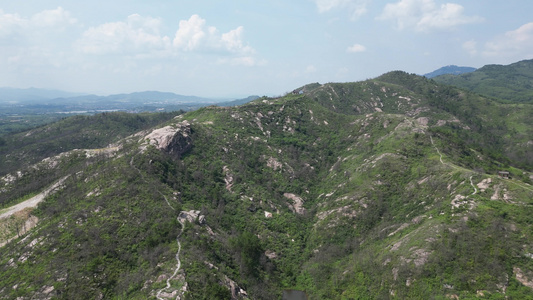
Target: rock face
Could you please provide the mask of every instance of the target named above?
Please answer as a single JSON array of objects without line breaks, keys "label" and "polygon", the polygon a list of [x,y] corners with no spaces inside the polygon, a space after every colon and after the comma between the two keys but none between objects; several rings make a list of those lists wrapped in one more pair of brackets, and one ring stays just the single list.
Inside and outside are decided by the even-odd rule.
[{"label": "rock face", "polygon": [[289,209],[295,213],[300,214],[305,214],[306,210],[303,206],[304,202],[304,201],[300,196],[290,193],[284,193],[284,197],[285,197],[292,200],[293,202],[293,204],[289,204]]},{"label": "rock face", "polygon": [[149,144],[154,146],[159,149],[173,155],[180,157],[192,148],[191,127],[187,120],[179,123],[157,129],[153,131],[149,134],[145,136],[145,140],[148,140]]},{"label": "rock face", "polygon": [[516,278],[519,282],[528,287],[533,289],[533,280],[527,277],[526,275],[521,269],[517,267],[513,267],[513,271],[516,276]]},{"label": "rock face", "polygon": [[178,220],[183,223],[183,222],[187,221],[191,223],[195,223],[196,222],[201,225],[205,225],[206,223],[206,219],[205,215],[201,215],[199,210],[191,210],[189,211],[181,211],[179,215],[178,216]]}]

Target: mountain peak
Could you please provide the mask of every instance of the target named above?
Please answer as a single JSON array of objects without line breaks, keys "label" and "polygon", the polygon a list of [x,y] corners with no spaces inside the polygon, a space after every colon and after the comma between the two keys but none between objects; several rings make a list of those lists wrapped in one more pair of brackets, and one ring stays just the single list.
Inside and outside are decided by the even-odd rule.
[{"label": "mountain peak", "polygon": [[476,68],[470,67],[461,66],[453,65],[449,65],[440,68],[432,72],[423,75],[426,76],[424,77],[431,78],[442,75],[447,74],[457,75],[472,72],[476,70]]}]

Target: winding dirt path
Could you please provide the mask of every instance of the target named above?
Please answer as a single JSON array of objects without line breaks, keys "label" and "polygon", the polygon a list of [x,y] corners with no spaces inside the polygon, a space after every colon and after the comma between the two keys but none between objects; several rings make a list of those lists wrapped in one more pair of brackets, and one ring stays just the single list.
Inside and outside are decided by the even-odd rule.
[{"label": "winding dirt path", "polygon": [[[460,169],[460,168],[454,165],[447,163],[446,164],[443,160],[443,155],[437,147],[434,142],[431,135],[430,134],[430,139],[433,146],[436,150],[440,157],[440,160],[441,164],[449,166],[455,169]],[[474,184],[472,180],[473,175],[469,177],[470,183],[474,190],[474,191],[470,196],[476,195],[478,192],[478,190]]]},{"label": "winding dirt path", "polygon": [[474,188],[474,192],[470,195],[472,196],[476,194],[477,194],[478,191],[472,180],[472,177],[474,176],[470,176],[470,183],[473,188]]},{"label": "winding dirt path", "polygon": [[[63,182],[71,175],[67,175],[59,180],[55,183],[40,193],[29,199],[8,208],[0,211],[0,219],[7,218],[16,213],[26,208],[36,207],[39,203],[43,201],[45,197],[54,192],[57,188],[63,184]],[[118,145],[113,147],[104,148],[98,149],[82,149],[87,155],[92,156],[100,154],[110,154],[116,152],[121,148]],[[71,151],[58,154],[62,155],[65,153],[73,152]],[[78,150],[73,150],[74,151]]]},{"label": "winding dirt path", "polygon": [[[171,287],[170,281],[175,278],[177,274],[181,268],[181,262],[179,257],[181,249],[181,244],[179,240],[180,237],[183,232],[185,225],[183,221],[178,217],[178,220],[182,227],[180,232],[176,239],[178,244],[178,250],[175,257],[177,261],[176,269],[175,270],[171,277],[169,277],[166,281],[166,287],[163,288],[158,291],[156,295],[156,298],[160,300],[164,300],[166,299],[161,297],[161,293]],[[178,294],[175,299],[181,299],[181,296]]]},{"label": "winding dirt path", "polygon": [[[180,217],[181,211],[177,218],[177,219],[181,226],[181,230],[176,239],[178,246],[178,250],[175,256],[177,262],[176,267],[172,275],[166,281],[166,286],[157,292],[156,297],[159,300],[164,300],[168,298],[168,296],[165,297],[161,296],[162,293],[171,288],[171,284],[170,281],[176,277],[181,268],[180,251],[181,253],[181,244],[179,238],[180,238],[185,226],[184,221]],[[148,183],[144,177],[141,171],[133,164],[134,160],[134,156],[133,155],[130,161],[130,166],[134,168],[140,175],[142,180]],[[163,197],[167,204],[172,210],[177,211],[170,203],[167,198],[163,193],[158,190],[157,192]],[[175,299],[181,299],[181,294],[178,290],[178,293]]]},{"label": "winding dirt path", "polygon": [[[430,134],[430,139],[433,146],[436,150],[440,157],[440,161],[443,165],[447,165],[453,168],[459,169],[457,168],[459,167],[450,164],[443,161],[443,156],[439,149],[436,146],[433,140],[431,135]],[[509,179],[505,179],[506,181],[516,185],[522,188],[530,191],[533,192],[533,189],[522,184],[521,184]],[[474,192],[469,196],[472,196],[478,193],[478,190],[472,181],[472,176],[470,176],[470,183],[474,190]]]},{"label": "winding dirt path", "polygon": [[32,208],[37,206],[41,202],[45,199],[45,197],[49,195],[55,191],[59,187],[63,184],[63,182],[70,176],[65,176],[49,187],[40,193],[27,200],[12,206],[3,211],[0,215],[0,219],[7,218],[16,213],[26,208]]},{"label": "winding dirt path", "polygon": [[443,159],[443,155],[442,154],[439,150],[434,143],[434,142],[431,135],[430,134],[430,139],[432,144],[436,150],[440,157],[440,161],[444,166],[445,162],[444,164],[442,157]]}]

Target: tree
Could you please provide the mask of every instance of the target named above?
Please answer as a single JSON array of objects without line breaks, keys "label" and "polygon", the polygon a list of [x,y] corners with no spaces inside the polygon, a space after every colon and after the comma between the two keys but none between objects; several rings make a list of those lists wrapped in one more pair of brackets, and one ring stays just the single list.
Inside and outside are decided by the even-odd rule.
[{"label": "tree", "polygon": [[245,232],[239,236],[233,241],[234,248],[237,252],[237,253],[240,258],[241,271],[245,274],[255,276],[257,275],[258,267],[260,264],[260,258],[262,253],[262,249],[259,238],[255,235],[249,232]]}]

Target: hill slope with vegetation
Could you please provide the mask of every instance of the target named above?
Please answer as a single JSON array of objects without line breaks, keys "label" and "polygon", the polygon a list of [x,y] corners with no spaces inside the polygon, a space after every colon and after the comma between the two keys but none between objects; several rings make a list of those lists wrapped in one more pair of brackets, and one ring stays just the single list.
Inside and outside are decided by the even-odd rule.
[{"label": "hill slope with vegetation", "polygon": [[470,67],[466,67],[453,65],[449,65],[449,66],[442,67],[436,70],[429,73],[424,74],[424,77],[431,78],[438,76],[447,74],[454,75],[458,75],[472,72],[476,70],[476,68]]},{"label": "hill slope with vegetation", "polygon": [[[80,298],[163,299],[280,299],[284,289],[305,290],[311,299],[363,299],[380,298],[407,299],[484,298],[525,298],[533,296],[533,240],[530,216],[533,212],[533,135],[531,128],[532,106],[501,103],[421,77],[401,72],[392,72],[371,80],[353,83],[311,84],[281,98],[261,98],[239,107],[207,107],[162,121],[152,128],[142,128],[106,146],[88,144],[53,157],[5,175],[0,181],[0,197],[31,184],[25,177],[36,172],[56,172],[40,189],[31,190],[8,203],[19,202],[63,179],[38,207],[0,220],[4,240],[11,242],[0,248],[0,296],[5,297],[73,299]],[[31,230],[19,230],[32,217],[35,224]],[[16,137],[24,144],[25,133]]]},{"label": "hill slope with vegetation", "polygon": [[505,66],[499,65],[487,65],[470,73],[458,75],[443,75],[432,78],[437,82],[456,86],[490,97],[496,98],[505,103],[524,103],[533,104],[533,60],[525,60]]}]

